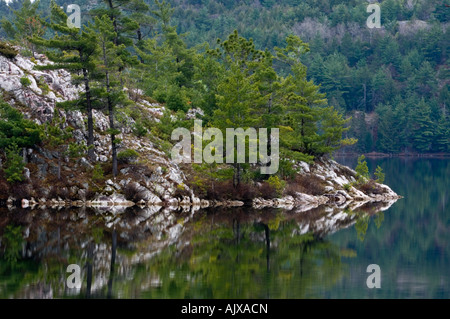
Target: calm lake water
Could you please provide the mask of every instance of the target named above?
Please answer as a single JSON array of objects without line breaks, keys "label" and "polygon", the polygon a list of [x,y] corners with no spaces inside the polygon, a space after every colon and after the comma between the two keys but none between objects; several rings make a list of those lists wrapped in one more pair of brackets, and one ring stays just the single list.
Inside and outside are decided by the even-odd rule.
[{"label": "calm lake water", "polygon": [[[450,298],[450,211],[448,207],[450,179],[450,159],[412,159],[386,158],[367,161],[372,173],[379,164],[387,174],[385,183],[404,198],[391,205],[367,205],[357,208],[320,207],[306,212],[298,208],[290,210],[212,209],[196,211],[176,211],[165,209],[131,209],[117,213],[78,209],[67,210],[47,209],[0,209],[0,298],[276,298]],[[381,273],[381,289],[369,289],[366,284],[367,268],[371,264],[379,265]],[[81,289],[69,288],[67,283],[69,264],[80,266]],[[340,162],[355,168],[356,158],[336,158]]]}]

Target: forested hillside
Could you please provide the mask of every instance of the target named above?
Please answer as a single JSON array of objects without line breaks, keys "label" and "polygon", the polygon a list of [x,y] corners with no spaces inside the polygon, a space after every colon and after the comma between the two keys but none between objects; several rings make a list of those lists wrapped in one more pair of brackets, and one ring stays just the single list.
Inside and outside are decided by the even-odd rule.
[{"label": "forested hillside", "polygon": [[[172,9],[166,12],[165,23],[175,26],[188,46],[193,47],[206,42],[214,46],[218,38],[224,39],[236,29],[243,38],[253,39],[256,48],[274,52],[274,47],[284,47],[286,35],[296,35],[310,45],[310,51],[302,57],[302,61],[308,68],[307,78],[321,85],[321,92],[325,93],[330,104],[352,118],[351,129],[347,134],[360,140],[357,144],[346,151],[370,152],[375,151],[391,153],[410,152],[450,152],[448,105],[450,100],[448,55],[449,39],[448,33],[450,0],[381,0],[381,29],[370,29],[366,26],[368,1],[364,0],[303,0],[255,0],[241,1],[207,0],[169,0]],[[157,26],[156,15],[145,14],[148,19],[138,16],[132,17],[142,25],[142,37],[151,37],[162,30]],[[77,2],[85,13],[98,6],[99,1],[57,1],[62,5]],[[49,14],[49,0],[42,0],[38,9],[44,17]],[[15,17],[2,0],[0,7],[3,16],[10,20]],[[12,1],[9,6],[14,9],[20,9],[22,1]],[[285,73],[290,71],[277,63],[274,67]],[[153,1],[147,1],[152,11],[158,10]],[[83,21],[89,21],[91,14],[82,14]]]},{"label": "forested hillside", "polygon": [[381,29],[370,29],[366,27],[368,0],[339,0],[225,1],[209,0],[187,1],[173,0],[174,12],[174,23],[178,25],[179,31],[188,33],[186,39],[190,45],[205,41],[212,43],[236,27],[244,37],[253,38],[257,46],[270,48],[283,45],[285,34],[294,34],[310,44],[311,51],[302,60],[308,68],[308,77],[321,85],[321,91],[326,93],[330,104],[352,116],[350,136],[358,138],[359,142],[353,148],[359,152],[377,151],[390,153],[409,152],[446,152],[450,151],[449,114],[448,110],[450,100],[449,85],[450,73],[448,64],[450,0],[381,0]]}]

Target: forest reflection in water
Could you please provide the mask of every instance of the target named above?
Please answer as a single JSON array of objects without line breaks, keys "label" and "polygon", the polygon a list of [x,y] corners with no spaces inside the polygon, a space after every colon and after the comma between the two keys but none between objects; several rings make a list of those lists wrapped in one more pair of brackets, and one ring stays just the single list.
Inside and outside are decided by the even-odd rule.
[{"label": "forest reflection in water", "polygon": [[[208,209],[194,212],[190,211],[150,208],[143,209],[131,208],[120,214],[83,209],[65,209],[59,210],[45,209],[29,210],[17,209],[0,211],[1,244],[0,275],[0,298],[292,298],[321,297],[321,292],[341,280],[348,270],[348,266],[342,259],[357,256],[355,251],[341,248],[326,239],[327,235],[341,229],[354,225],[356,237],[362,241],[371,219],[380,228],[386,204],[373,204],[364,206],[356,210],[342,210],[335,207],[321,207],[305,212],[274,209],[255,210],[250,208]],[[81,266],[82,289],[69,289],[65,281],[71,273],[66,269],[71,263]]]}]

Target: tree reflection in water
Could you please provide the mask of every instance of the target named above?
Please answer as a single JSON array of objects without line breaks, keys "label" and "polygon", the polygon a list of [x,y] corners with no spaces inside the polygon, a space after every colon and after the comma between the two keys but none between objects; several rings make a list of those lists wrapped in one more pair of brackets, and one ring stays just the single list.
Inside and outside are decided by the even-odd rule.
[{"label": "tree reflection in water", "polygon": [[[9,227],[0,235],[3,239],[1,249],[3,257],[0,261],[0,298],[21,297],[142,298],[291,298],[322,297],[319,292],[333,285],[344,277],[348,268],[341,260],[341,249],[324,239],[327,234],[355,223],[360,237],[367,228],[368,214],[351,212],[343,213],[340,209],[321,208],[305,213],[277,209],[255,210],[247,208],[213,209],[192,212],[150,208],[128,210],[122,214],[111,214],[86,210],[34,211],[7,212],[1,215],[1,223],[19,225],[19,236],[12,241]],[[82,288],[78,290],[66,288],[67,270],[68,264],[78,264],[81,268]],[[5,266],[12,250],[17,252],[16,268],[26,274],[20,277],[13,268]],[[8,278],[17,278],[14,286]]]}]

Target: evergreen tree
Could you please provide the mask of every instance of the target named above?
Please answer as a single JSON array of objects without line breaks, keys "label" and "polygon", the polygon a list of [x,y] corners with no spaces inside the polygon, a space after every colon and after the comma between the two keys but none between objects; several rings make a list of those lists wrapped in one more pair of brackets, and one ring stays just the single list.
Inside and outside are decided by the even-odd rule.
[{"label": "evergreen tree", "polygon": [[[79,99],[72,101],[68,101],[62,105],[66,107],[81,107],[87,114],[88,138],[87,137],[88,155],[89,159],[95,161],[94,140],[93,113],[94,102],[91,90],[92,78],[95,73],[96,65],[94,59],[94,54],[97,48],[97,43],[95,37],[83,31],[76,28],[71,28],[67,26],[67,16],[61,8],[53,1],[51,9],[52,13],[51,22],[46,24],[56,33],[52,39],[45,39],[41,37],[35,37],[31,40],[37,44],[46,48],[57,50],[47,51],[47,56],[55,63],[38,68],[43,69],[66,69],[72,72],[75,83],[84,83],[84,93]],[[79,72],[81,72],[82,76],[78,76]]]},{"label": "evergreen tree", "polygon": [[1,21],[2,27],[9,38],[31,50],[33,55],[36,50],[35,45],[28,39],[35,36],[43,36],[45,33],[45,28],[39,19],[38,12],[39,0],[32,2],[29,0],[24,0],[21,8],[17,10],[13,10],[14,16],[12,23],[4,17]]},{"label": "evergreen tree", "polygon": [[10,145],[14,144],[21,148],[28,147],[32,147],[36,144],[40,143],[40,129],[38,125],[31,121],[24,118],[22,113],[6,103],[0,101],[0,149],[5,149]]},{"label": "evergreen tree", "polygon": [[6,160],[4,170],[6,180],[10,183],[20,182],[24,180],[23,172],[25,165],[22,156],[19,155],[20,148],[14,143],[8,146],[5,151],[6,156]]},{"label": "evergreen tree", "polygon": [[441,152],[449,152],[450,150],[450,121],[443,116],[442,116],[435,127],[434,134],[434,140],[432,148],[434,151]]},{"label": "evergreen tree", "polygon": [[45,134],[42,139],[46,139],[51,147],[56,149],[58,154],[58,166],[57,177],[59,181],[61,178],[61,159],[66,152],[67,148],[67,144],[72,137],[72,130],[69,126],[65,127],[65,119],[60,116],[58,111],[56,110],[51,122],[45,124]]},{"label": "evergreen tree", "polygon": [[96,53],[97,59],[97,72],[101,74],[102,79],[100,82],[103,91],[101,95],[105,102],[108,114],[110,127],[109,130],[111,141],[113,176],[116,177],[118,173],[117,152],[117,143],[116,136],[121,132],[115,128],[114,115],[116,106],[120,104],[125,104],[127,100],[119,81],[119,70],[124,66],[123,61],[120,57],[122,52],[125,48],[124,44],[117,46],[114,42],[116,35],[113,24],[107,15],[100,18],[96,17],[94,25],[87,31],[92,34],[92,38],[97,38],[98,50]]},{"label": "evergreen tree", "polygon": [[318,141],[319,137],[317,133],[318,128],[317,125],[319,113],[318,107],[325,104],[325,94],[319,93],[319,87],[312,82],[307,80],[306,75],[306,68],[301,61],[302,56],[309,51],[309,47],[299,38],[295,36],[290,36],[286,38],[287,45],[285,49],[277,49],[277,56],[280,61],[289,65],[292,73],[285,80],[282,88],[284,97],[285,111],[284,124],[288,127],[284,129],[281,138],[287,152],[291,155],[300,159],[309,160],[312,158],[304,155],[313,155],[315,146]]},{"label": "evergreen tree", "polygon": [[429,104],[427,104],[423,98],[416,106],[413,110],[412,116],[413,126],[413,136],[412,134],[414,148],[420,152],[430,152],[432,149],[432,145],[434,133],[434,125],[430,117],[431,111]]},{"label": "evergreen tree", "polygon": [[[248,40],[238,35],[238,31],[234,31],[225,42],[220,42],[220,49],[215,50],[215,54],[223,61],[225,68],[223,77],[217,87],[217,109],[214,111],[213,126],[221,129],[224,134],[227,128],[243,128],[244,130],[250,127],[257,127],[259,120],[251,115],[256,113],[256,108],[261,105],[267,103],[267,97],[259,95],[259,84],[255,72],[264,53],[256,49],[252,40]],[[241,166],[239,162],[234,164],[235,171],[233,181],[235,186],[239,185],[241,178]],[[233,149],[236,151],[236,144]]]}]

